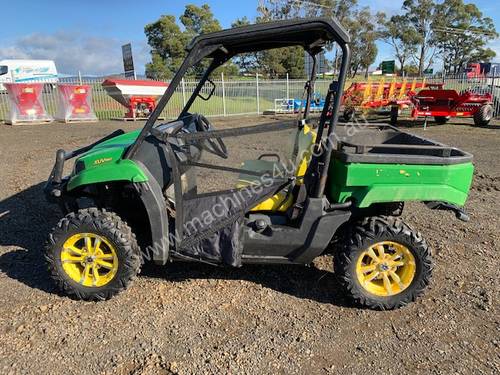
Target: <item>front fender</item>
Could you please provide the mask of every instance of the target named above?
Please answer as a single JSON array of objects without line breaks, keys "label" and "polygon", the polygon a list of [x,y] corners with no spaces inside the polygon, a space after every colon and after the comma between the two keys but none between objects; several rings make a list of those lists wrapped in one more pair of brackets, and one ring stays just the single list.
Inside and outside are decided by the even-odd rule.
[{"label": "front fender", "polygon": [[104,162],[84,169],[78,173],[70,177],[67,187],[67,191],[73,190],[81,186],[115,181],[128,181],[136,183],[147,182],[148,178],[143,170],[133,161],[128,159],[120,160],[116,162],[107,162],[103,158]]}]

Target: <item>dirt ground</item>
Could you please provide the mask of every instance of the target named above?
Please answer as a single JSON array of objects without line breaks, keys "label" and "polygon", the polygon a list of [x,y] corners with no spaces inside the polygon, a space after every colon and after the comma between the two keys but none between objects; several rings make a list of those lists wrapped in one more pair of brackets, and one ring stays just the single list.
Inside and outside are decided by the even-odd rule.
[{"label": "dirt ground", "polygon": [[[290,266],[245,266],[240,269],[227,269],[195,264],[171,264],[165,267],[147,266],[130,289],[109,301],[96,303],[75,301],[58,294],[48,277],[40,251],[47,233],[60,217],[58,210],[46,203],[42,193],[43,184],[52,166],[56,148],[70,149],[88,144],[120,127],[130,131],[141,124],[108,122],[80,125],[0,126],[0,374],[142,374],[259,373],[346,374],[383,373],[492,374],[500,372],[499,258],[500,242],[500,125],[476,129],[466,123],[431,127],[424,131],[420,125],[410,128],[412,132],[456,146],[475,154],[476,175],[467,208],[471,216],[470,223],[459,222],[451,213],[430,211],[421,204],[410,204],[405,208],[404,219],[422,232],[434,250],[436,264],[433,281],[426,294],[417,302],[397,311],[379,312],[358,309],[348,305],[339,292],[330,259],[325,257],[309,268]],[[250,120],[235,118],[218,122],[224,125]]]}]

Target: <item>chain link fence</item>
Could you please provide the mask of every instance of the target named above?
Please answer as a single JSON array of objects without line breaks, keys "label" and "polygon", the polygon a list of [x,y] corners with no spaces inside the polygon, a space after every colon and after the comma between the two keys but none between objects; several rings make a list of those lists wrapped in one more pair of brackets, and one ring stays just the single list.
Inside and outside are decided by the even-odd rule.
[{"label": "chain link fence", "polygon": [[[278,99],[301,99],[304,91],[304,80],[286,79],[264,79],[259,75],[238,79],[226,79],[222,76],[218,79],[213,81],[216,86],[213,96],[207,101],[197,100],[191,111],[202,113],[207,116],[228,116],[250,114],[261,114],[266,111],[275,111],[275,104]],[[418,78],[419,83],[424,80],[428,83],[444,83],[446,88],[460,91],[470,90],[480,93],[491,93],[494,97],[495,116],[500,116],[500,77],[469,78],[462,76],[450,77]],[[126,109],[108,95],[102,86],[103,78],[63,78],[58,81],[63,84],[89,84],[92,89],[92,96],[93,108],[99,120],[107,120],[124,117]],[[180,84],[161,116],[167,118],[174,118],[178,115],[193,92],[198,81],[193,79],[186,79]],[[57,85],[45,83],[42,98],[47,110],[50,115],[55,115],[58,103]],[[7,92],[3,89],[0,93],[0,119],[6,120],[9,114],[9,102]],[[317,79],[314,91],[324,96],[331,81],[327,79]],[[379,78],[371,77],[370,81],[375,83],[383,79],[386,83],[395,80],[401,81],[403,79],[389,77]],[[414,78],[407,78],[408,84],[411,84]]]}]

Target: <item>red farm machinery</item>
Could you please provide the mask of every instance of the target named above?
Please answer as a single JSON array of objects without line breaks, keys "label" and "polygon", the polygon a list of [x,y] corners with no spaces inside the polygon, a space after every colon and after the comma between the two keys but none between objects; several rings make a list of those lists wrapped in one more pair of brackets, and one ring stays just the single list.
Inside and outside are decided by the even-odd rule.
[{"label": "red farm machinery", "polygon": [[413,92],[409,95],[413,106],[411,116],[414,120],[424,116],[426,125],[428,117],[434,117],[437,124],[446,124],[452,117],[469,118],[473,118],[475,126],[487,126],[494,116],[493,97],[490,93],[480,94],[468,91],[459,93],[455,90],[448,89],[444,89],[442,84],[436,84],[432,85],[428,85],[428,89],[424,89],[417,93]]},{"label": "red farm machinery", "polygon": [[466,90],[459,93],[455,90],[444,88],[444,83],[426,83],[425,79],[419,83],[415,78],[411,84],[406,80],[399,82],[394,79],[386,84],[384,77],[378,82],[355,82],[345,91],[342,102],[344,107],[344,120],[348,122],[353,120],[356,113],[366,113],[376,111],[390,111],[391,125],[397,125],[400,110],[411,109],[411,119],[425,118],[425,127],[428,117],[433,117],[438,124],[446,124],[452,117],[473,118],[476,126],[487,126],[494,117],[493,95],[489,93],[478,93]]},{"label": "red farm machinery", "polygon": [[406,79],[399,82],[395,79],[390,82],[386,82],[384,77],[378,82],[354,82],[345,92],[343,98],[344,113],[343,117],[346,122],[352,121],[357,112],[365,113],[375,111],[391,110],[391,118],[397,117],[399,110],[407,108],[411,105],[410,94],[426,87],[425,79],[419,83],[415,78],[411,83]]}]

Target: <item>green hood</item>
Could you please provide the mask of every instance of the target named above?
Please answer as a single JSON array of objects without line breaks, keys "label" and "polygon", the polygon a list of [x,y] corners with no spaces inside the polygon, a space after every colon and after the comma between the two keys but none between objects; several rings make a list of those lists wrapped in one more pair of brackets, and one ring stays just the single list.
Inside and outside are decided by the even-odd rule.
[{"label": "green hood", "polygon": [[147,178],[142,170],[136,163],[131,160],[122,158],[126,149],[135,142],[141,130],[137,130],[123,134],[97,145],[77,159],[67,187],[68,191],[72,190],[83,185],[116,181],[146,182]]}]

